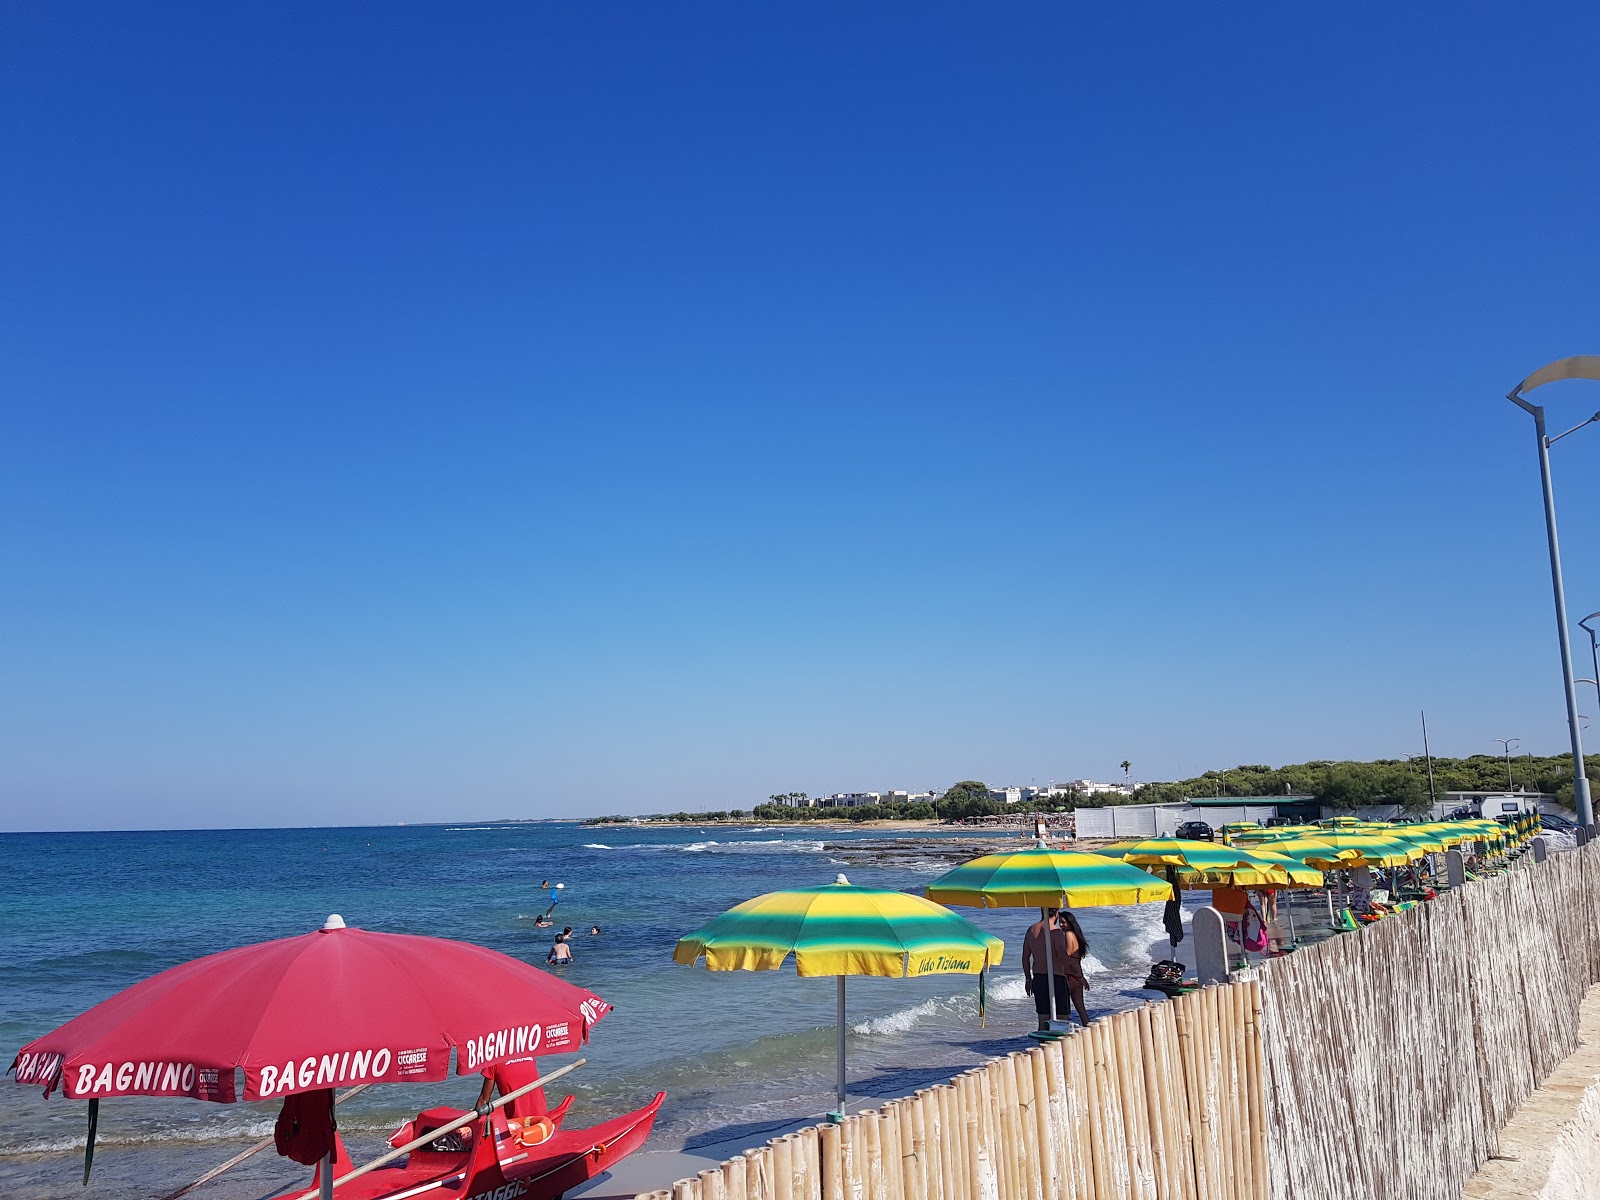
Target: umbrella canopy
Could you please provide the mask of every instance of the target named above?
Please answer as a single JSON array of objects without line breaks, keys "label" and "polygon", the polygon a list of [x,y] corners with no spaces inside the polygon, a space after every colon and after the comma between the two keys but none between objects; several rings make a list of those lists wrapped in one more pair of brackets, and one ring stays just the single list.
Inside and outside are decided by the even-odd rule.
[{"label": "umbrella canopy", "polygon": [[1358,818],[1346,816],[1342,816],[1319,820],[1316,825],[1323,828],[1333,828],[1364,825],[1365,823]]},{"label": "umbrella canopy", "polygon": [[1428,853],[1442,853],[1449,847],[1440,837],[1430,831],[1415,825],[1390,827],[1383,836],[1388,836],[1413,845]]},{"label": "umbrella canopy", "polygon": [[1338,847],[1321,838],[1297,837],[1263,844],[1256,848],[1311,864],[1323,870],[1341,869],[1345,864],[1356,865],[1361,857],[1361,850],[1351,847]]},{"label": "umbrella canopy", "polygon": [[1307,865],[1305,861],[1263,846],[1254,847],[1251,852],[1255,856],[1277,865],[1286,873],[1288,880],[1284,886],[1313,888],[1324,886],[1323,872]]},{"label": "umbrella canopy", "polygon": [[1004,945],[1000,939],[936,903],[902,892],[853,886],[842,873],[832,885],[768,893],[738,905],[678,941],[673,961],[690,966],[703,956],[709,970],[776,970],[793,953],[799,976],[837,976],[837,1098],[841,1117],[846,1105],[846,975],[862,975],[895,978],[954,973],[976,974],[1001,962]]},{"label": "umbrella canopy", "polygon": [[1290,881],[1284,867],[1258,855],[1253,849],[1174,838],[1157,838],[1113,844],[1098,852],[1133,865],[1155,868],[1172,867],[1180,872],[1179,879],[1184,887],[1197,886],[1273,887],[1286,885]]},{"label": "umbrella canopy", "polygon": [[[47,1094],[59,1083],[66,1097],[183,1096],[222,1102],[262,1100],[355,1083],[438,1081],[448,1076],[451,1048],[457,1048],[457,1074],[471,1073],[520,1055],[576,1049],[611,1006],[597,996],[507,955],[464,942],[347,928],[336,914],[318,931],[213,954],[167,970],[121,992],[22,1048],[17,1059],[16,1082],[43,1085]],[[238,1067],[245,1073],[241,1096],[234,1075]]]},{"label": "umbrella canopy", "polygon": [[1347,833],[1330,830],[1316,839],[1336,849],[1352,849],[1359,852],[1359,858],[1345,860],[1339,867],[1343,868],[1400,866],[1423,856],[1427,852],[1412,844],[1392,837],[1375,835],[1363,832]]},{"label": "umbrella canopy", "polygon": [[976,973],[1001,961],[1004,942],[939,904],[898,891],[856,887],[841,874],[834,884],[765,894],[740,904],[678,941],[673,961],[690,966],[703,956],[710,971],[778,969],[793,952],[799,976],[863,975],[896,978],[939,973]]},{"label": "umbrella canopy", "polygon": [[1462,829],[1460,822],[1439,822],[1414,826],[1415,830],[1427,833],[1430,837],[1448,848],[1474,839],[1474,834],[1469,830]]},{"label": "umbrella canopy", "polygon": [[929,899],[940,903],[989,908],[1012,907],[1058,907],[1065,898],[1073,906],[1088,907],[1137,904],[1173,898],[1172,886],[1135,867],[1096,854],[1059,850],[1039,846],[985,855],[945,873],[924,890]]}]

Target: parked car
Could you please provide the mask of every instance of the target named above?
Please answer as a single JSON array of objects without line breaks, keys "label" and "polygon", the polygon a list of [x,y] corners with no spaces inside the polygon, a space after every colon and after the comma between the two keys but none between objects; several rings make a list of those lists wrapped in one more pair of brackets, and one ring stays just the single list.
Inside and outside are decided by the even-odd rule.
[{"label": "parked car", "polygon": [[1280,827],[1292,825],[1296,823],[1294,818],[1283,816],[1275,816],[1266,819],[1263,823],[1263,827],[1270,828]]},{"label": "parked car", "polygon": [[1546,813],[1541,815],[1541,824],[1544,829],[1558,832],[1569,833],[1577,830],[1577,825],[1572,821],[1557,814]]},{"label": "parked car", "polygon": [[1478,815],[1476,811],[1470,807],[1462,806],[1454,809],[1449,813],[1445,819],[1451,821],[1475,819]]},{"label": "parked car", "polygon": [[1190,821],[1180,824],[1176,831],[1176,836],[1180,839],[1202,841],[1215,841],[1213,828],[1204,821]]}]

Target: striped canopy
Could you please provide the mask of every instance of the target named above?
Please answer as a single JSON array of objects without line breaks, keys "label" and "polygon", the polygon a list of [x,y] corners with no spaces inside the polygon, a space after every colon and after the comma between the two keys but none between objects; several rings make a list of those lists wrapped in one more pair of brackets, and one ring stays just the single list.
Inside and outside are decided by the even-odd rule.
[{"label": "striped canopy", "polygon": [[1425,832],[1434,840],[1449,848],[1465,841],[1474,840],[1476,836],[1472,831],[1462,828],[1460,822],[1438,822],[1420,825],[1413,827],[1416,831]]},{"label": "striped canopy", "polygon": [[1322,887],[1324,883],[1322,872],[1308,865],[1305,861],[1263,846],[1252,848],[1253,855],[1279,865],[1287,874],[1289,887]]},{"label": "striped canopy", "polygon": [[1418,825],[1396,825],[1390,827],[1383,836],[1389,836],[1413,845],[1428,853],[1443,853],[1449,846],[1436,834]]},{"label": "striped canopy", "polygon": [[1358,826],[1364,824],[1359,818],[1344,816],[1322,819],[1315,823],[1320,827],[1331,828],[1349,826]]},{"label": "striped canopy", "polygon": [[1064,897],[1073,906],[1087,907],[1134,904],[1173,898],[1172,886],[1137,868],[1096,854],[1059,850],[1040,846],[985,855],[947,872],[925,889],[929,899],[941,903],[990,908],[1011,907],[1043,908],[1060,906]]},{"label": "striped canopy", "polygon": [[1199,886],[1270,887],[1287,885],[1289,878],[1283,866],[1261,857],[1252,849],[1209,842],[1170,838],[1156,838],[1112,844],[1097,853],[1135,865],[1153,868],[1172,867],[1179,871],[1182,887]]},{"label": "striped canopy", "polygon": [[1266,850],[1316,866],[1323,870],[1333,870],[1340,869],[1347,864],[1357,865],[1362,853],[1358,848],[1332,846],[1325,840],[1308,836],[1286,839],[1254,847],[1252,851]]},{"label": "striped canopy", "polygon": [[1345,861],[1341,867],[1384,867],[1400,866],[1420,858],[1426,853],[1423,849],[1403,840],[1361,832],[1345,833],[1330,829],[1316,839],[1337,849],[1353,849],[1359,852],[1359,858]]},{"label": "striped canopy", "polygon": [[859,975],[896,978],[949,973],[975,974],[1002,961],[1003,942],[954,912],[922,898],[897,891],[856,887],[841,874],[834,884],[769,893],[740,904],[679,940],[673,954],[675,962],[691,966],[703,955],[709,970],[777,970],[793,952],[800,977]]}]

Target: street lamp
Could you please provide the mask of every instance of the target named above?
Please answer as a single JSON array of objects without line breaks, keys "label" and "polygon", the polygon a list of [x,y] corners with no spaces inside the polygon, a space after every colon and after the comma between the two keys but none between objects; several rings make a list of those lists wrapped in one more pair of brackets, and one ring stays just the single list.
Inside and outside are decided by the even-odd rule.
[{"label": "street lamp", "polygon": [[1597,630],[1589,623],[1600,617],[1600,612],[1594,612],[1581,619],[1578,623],[1589,634],[1591,645],[1592,664],[1594,669],[1594,678],[1589,681],[1595,684],[1598,695],[1600,692],[1600,676],[1600,647],[1597,647]]},{"label": "street lamp", "polygon": [[1529,376],[1507,394],[1507,398],[1530,414],[1534,419],[1543,494],[1548,546],[1574,771],[1574,801],[1580,825],[1589,826],[1595,822],[1585,769],[1560,559],[1548,452],[1551,445],[1586,425],[1600,419],[1600,412],[1553,438],[1546,435],[1545,409],[1526,400],[1523,395],[1551,382],[1572,379],[1600,380],[1600,356],[1574,356],[1548,364]]},{"label": "street lamp", "polygon": [[1493,740],[1503,745],[1507,769],[1508,791],[1512,789],[1513,785],[1510,755],[1510,745],[1520,743],[1521,738],[1513,738],[1507,739],[1497,738]]}]

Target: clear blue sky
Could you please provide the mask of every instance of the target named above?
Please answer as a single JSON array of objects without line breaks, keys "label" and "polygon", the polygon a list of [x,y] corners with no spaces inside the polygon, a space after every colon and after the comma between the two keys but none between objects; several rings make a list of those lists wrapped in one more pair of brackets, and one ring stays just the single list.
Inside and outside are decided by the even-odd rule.
[{"label": "clear blue sky", "polygon": [[[1590,5],[1097,5],[25,4],[0,11],[0,672],[0,828],[331,823],[744,806],[771,793],[1101,777],[1169,778],[1220,765],[1414,753],[1425,706],[1439,753],[1497,752],[1497,735],[1557,753],[1565,734],[1530,421],[1501,397],[1547,360],[1600,350],[1599,12]],[[1574,616],[1600,607],[1600,430],[1585,430],[1554,450]],[[1559,384],[1541,393],[1562,428],[1600,405],[1597,385]]]}]

